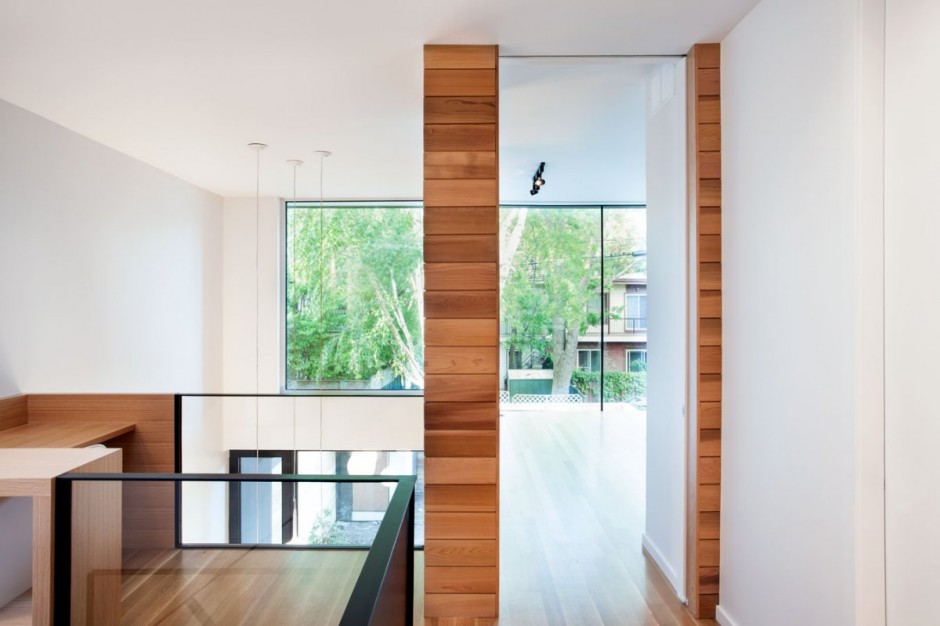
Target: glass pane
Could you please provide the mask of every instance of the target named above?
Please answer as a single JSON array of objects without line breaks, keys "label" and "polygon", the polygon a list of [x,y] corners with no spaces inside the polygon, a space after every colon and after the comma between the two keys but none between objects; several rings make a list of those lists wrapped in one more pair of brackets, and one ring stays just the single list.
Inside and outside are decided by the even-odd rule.
[{"label": "glass pane", "polygon": [[600,367],[600,328],[603,305],[600,294],[600,268],[601,216],[599,207],[502,207],[500,211],[501,241],[501,366],[500,387],[502,408],[522,410],[538,405],[598,401],[597,387]]},{"label": "glass pane", "polygon": [[646,329],[647,325],[646,238],[646,210],[637,208],[604,208],[604,289],[610,296],[610,305],[606,310],[606,319],[604,355],[604,394],[605,408],[614,408],[625,403],[645,406],[646,386]]},{"label": "glass pane", "polygon": [[422,209],[414,206],[324,206],[303,202],[287,204],[287,351],[287,389],[378,390],[423,389],[423,322],[421,318],[423,291],[423,232]]}]

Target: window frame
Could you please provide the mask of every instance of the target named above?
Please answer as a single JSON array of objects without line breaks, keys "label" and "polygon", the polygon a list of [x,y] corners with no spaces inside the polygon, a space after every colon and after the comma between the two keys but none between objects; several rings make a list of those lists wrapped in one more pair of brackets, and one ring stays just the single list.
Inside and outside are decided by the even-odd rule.
[{"label": "window frame", "polygon": [[[321,200],[307,199],[285,200],[279,203],[278,254],[278,314],[277,321],[278,345],[279,395],[314,396],[366,397],[424,397],[424,390],[383,390],[379,389],[345,390],[311,389],[292,389],[288,387],[288,369],[287,365],[288,353],[287,322],[288,268],[288,211],[291,205],[317,205],[313,208],[320,208]],[[322,200],[322,208],[365,208],[376,207],[399,208],[416,208],[421,210],[423,217],[424,204],[422,199],[406,200],[348,200],[340,201]],[[426,320],[421,319],[422,326]],[[424,262],[422,253],[422,267]]]},{"label": "window frame", "polygon": [[[625,327],[626,332],[639,332],[648,331],[648,293],[644,292],[631,292],[627,291],[624,295],[624,313]],[[629,315],[629,301],[630,297],[645,298],[647,303],[647,316],[643,318],[631,318]],[[628,330],[626,328],[627,323],[632,319],[641,319],[645,320],[643,327],[635,327]],[[638,310],[643,308],[638,304]]]}]

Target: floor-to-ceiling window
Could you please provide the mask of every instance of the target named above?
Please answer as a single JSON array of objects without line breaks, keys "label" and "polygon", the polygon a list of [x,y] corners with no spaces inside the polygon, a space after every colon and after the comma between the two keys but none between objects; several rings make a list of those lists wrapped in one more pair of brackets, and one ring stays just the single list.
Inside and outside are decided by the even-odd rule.
[{"label": "floor-to-ceiling window", "polygon": [[523,409],[534,404],[632,403],[644,405],[646,392],[646,241],[645,208],[641,206],[505,206],[501,208],[501,343],[503,352],[500,388],[503,407]]}]

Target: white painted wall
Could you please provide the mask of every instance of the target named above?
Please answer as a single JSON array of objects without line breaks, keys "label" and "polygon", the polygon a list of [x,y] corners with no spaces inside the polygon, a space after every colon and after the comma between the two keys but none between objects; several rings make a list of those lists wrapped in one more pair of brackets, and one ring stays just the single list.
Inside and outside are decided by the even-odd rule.
[{"label": "white painted wall", "polygon": [[0,273],[5,298],[0,315],[0,395],[21,392],[164,392],[217,389],[221,382],[219,356],[221,349],[221,198],[207,192],[5,102],[0,102]]},{"label": "white painted wall", "polygon": [[940,248],[937,244],[940,222],[936,181],[940,172],[940,118],[936,115],[940,91],[936,78],[940,72],[940,4],[930,0],[888,0],[886,21],[885,270],[886,321],[886,481],[887,596],[888,624],[897,625],[937,623],[934,600],[940,593],[940,570],[936,561],[940,555],[940,453],[940,423],[937,399],[937,356],[940,351],[940,278]]},{"label": "white painted wall", "polygon": [[[0,100],[0,283],[4,295],[0,307],[0,395],[52,392],[163,392],[219,390],[221,383],[222,202],[220,198],[10,104]],[[21,577],[28,576],[31,561],[17,557],[17,536],[28,546],[30,527],[0,513],[4,539],[0,544],[0,605],[24,590]]]},{"label": "white painted wall", "polygon": [[849,625],[855,623],[856,333],[859,292],[868,286],[857,273],[856,158],[858,4],[847,0],[764,0],[724,39],[722,57],[724,327],[721,590],[719,616],[724,624],[771,626],[797,624]]},{"label": "white painted wall", "polygon": [[686,423],[685,419],[687,354],[686,314],[687,310],[687,245],[685,60],[665,63],[654,71],[650,80],[646,129],[648,292],[649,301],[646,484],[646,528],[643,540],[645,549],[657,562],[681,598],[686,598],[685,557]]}]

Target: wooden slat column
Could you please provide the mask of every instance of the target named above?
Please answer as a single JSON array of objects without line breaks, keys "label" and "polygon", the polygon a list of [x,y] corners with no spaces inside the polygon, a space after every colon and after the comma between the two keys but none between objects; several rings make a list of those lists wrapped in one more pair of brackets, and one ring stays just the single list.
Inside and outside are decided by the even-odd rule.
[{"label": "wooden slat column", "polygon": [[694,239],[697,274],[695,283],[697,344],[693,362],[696,366],[695,395],[697,403],[696,420],[690,423],[689,444],[690,501],[689,608],[695,617],[714,619],[719,590],[722,362],[721,179],[720,52],[719,44],[701,44],[694,47],[688,55],[689,145],[691,206],[696,224]]},{"label": "wooden slat column", "polygon": [[498,611],[498,376],[499,356],[498,207],[498,51],[496,46],[425,46],[424,162],[425,348],[425,478],[426,484],[425,617],[444,624],[447,618],[494,618]]}]

